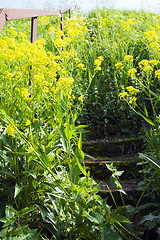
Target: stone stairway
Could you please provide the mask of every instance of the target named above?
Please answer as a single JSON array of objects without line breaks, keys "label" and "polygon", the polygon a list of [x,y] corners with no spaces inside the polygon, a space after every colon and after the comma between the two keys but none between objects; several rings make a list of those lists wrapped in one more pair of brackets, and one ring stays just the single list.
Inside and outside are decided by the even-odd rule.
[{"label": "stone stairway", "polygon": [[141,179],[141,175],[139,171],[141,168],[141,166],[136,164],[141,161],[138,157],[138,153],[142,151],[143,140],[142,137],[134,138],[128,139],[107,141],[107,140],[94,141],[84,142],[83,145],[83,150],[86,154],[85,163],[87,170],[89,170],[91,175],[98,184],[99,182],[100,189],[99,194],[105,197],[109,197],[110,190],[115,196],[119,190],[110,184],[110,179],[112,172],[107,168],[106,164],[110,165],[112,163],[114,167],[116,167],[117,171],[123,171],[122,175],[119,177],[119,181],[122,187],[122,190],[127,193],[127,198],[130,199],[140,196],[140,192],[138,186]]}]

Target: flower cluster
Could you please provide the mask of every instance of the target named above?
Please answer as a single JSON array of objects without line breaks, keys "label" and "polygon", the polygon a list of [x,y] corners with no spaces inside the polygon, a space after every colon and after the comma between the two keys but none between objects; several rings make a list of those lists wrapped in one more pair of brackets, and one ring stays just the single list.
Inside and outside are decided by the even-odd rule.
[{"label": "flower cluster", "polygon": [[94,62],[95,68],[94,70],[96,71],[100,71],[101,69],[101,64],[104,59],[103,56],[99,56]]}]

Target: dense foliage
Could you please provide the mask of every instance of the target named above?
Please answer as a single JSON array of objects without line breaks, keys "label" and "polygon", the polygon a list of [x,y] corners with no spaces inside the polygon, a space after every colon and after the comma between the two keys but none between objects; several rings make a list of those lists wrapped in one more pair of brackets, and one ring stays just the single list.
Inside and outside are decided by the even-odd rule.
[{"label": "dense foliage", "polygon": [[[0,65],[0,196],[1,207],[0,212],[2,229],[0,233],[0,239],[41,239],[131,239],[138,239],[128,227],[130,222],[127,218],[132,212],[127,213],[127,207],[120,211],[109,206],[106,199],[102,199],[98,194],[99,188],[85,168],[84,161],[85,155],[82,150],[82,135],[85,131],[86,125],[93,126],[100,126],[104,133],[98,132],[92,138],[131,134],[139,134],[142,118],[151,127],[151,131],[147,134],[148,142],[147,153],[153,156],[142,155],[143,159],[151,162],[154,168],[145,167],[143,171],[150,188],[153,178],[157,188],[153,189],[154,195],[158,194],[158,189],[160,150],[159,144],[160,138],[159,126],[160,122],[159,110],[160,106],[160,61],[160,16],[155,14],[143,12],[96,9],[85,16],[81,13],[75,12],[71,19],[65,17],[63,33],[60,29],[60,17],[47,17],[39,18],[38,26],[38,39],[35,44],[30,44],[30,20],[20,20],[7,23],[0,35],[0,48],[1,52]],[[154,215],[144,221],[153,220],[151,226],[155,226],[160,218],[157,210]],[[158,207],[155,199],[155,205],[151,205],[151,208]],[[138,202],[133,214],[137,213]],[[114,131],[108,132],[113,125]],[[154,173],[153,177],[149,178]]]}]

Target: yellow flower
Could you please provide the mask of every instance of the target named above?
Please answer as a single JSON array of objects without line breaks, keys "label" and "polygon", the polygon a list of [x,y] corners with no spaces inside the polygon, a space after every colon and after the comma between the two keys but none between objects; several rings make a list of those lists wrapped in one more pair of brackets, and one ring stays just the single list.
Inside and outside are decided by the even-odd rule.
[{"label": "yellow flower", "polygon": [[150,60],[149,62],[151,66],[156,66],[157,65],[159,61],[157,60]]},{"label": "yellow flower", "polygon": [[129,69],[128,73],[131,77],[131,78],[135,77],[135,73],[137,73],[137,69],[135,68],[131,68],[133,69]]},{"label": "yellow flower", "polygon": [[80,59],[78,58],[74,58],[75,62],[78,63],[80,62]]},{"label": "yellow flower", "polygon": [[29,147],[27,150],[28,153],[32,153],[34,150],[34,148],[33,147]]},{"label": "yellow flower", "polygon": [[122,69],[123,68],[123,64],[120,62],[116,64],[115,65],[116,69]]},{"label": "yellow flower", "polygon": [[12,136],[13,138],[14,134],[14,129],[10,123],[7,127],[6,133],[7,131],[8,136]]},{"label": "yellow flower", "polygon": [[102,69],[100,68],[102,67],[98,66],[93,70],[96,71],[100,71]]},{"label": "yellow flower", "polygon": [[129,101],[130,104],[135,104],[137,99],[134,95]]},{"label": "yellow flower", "polygon": [[120,99],[122,99],[126,97],[127,99],[128,97],[129,96],[127,92],[121,92],[119,95]]},{"label": "yellow flower", "polygon": [[155,70],[155,76],[159,78],[157,79],[160,80],[160,70],[159,68],[156,72]]},{"label": "yellow flower", "polygon": [[149,66],[149,61],[145,59],[143,59],[143,60],[138,63],[140,64],[138,64],[140,68],[143,68],[145,66]]},{"label": "yellow flower", "polygon": [[80,101],[84,100],[83,99],[83,96],[81,96],[77,99]]},{"label": "yellow flower", "polygon": [[100,71],[101,69],[100,64],[101,66],[102,61],[104,60],[103,56],[99,56],[94,62],[95,68],[94,70],[96,71]]},{"label": "yellow flower", "polygon": [[29,120],[26,121],[26,126],[30,126],[31,125],[31,121]]},{"label": "yellow flower", "polygon": [[9,28],[8,31],[9,31],[11,35],[16,36],[17,36],[17,32],[12,28]]},{"label": "yellow flower", "polygon": [[77,67],[80,69],[85,70],[87,69],[85,67],[84,64],[80,63],[80,65],[79,63]]},{"label": "yellow flower", "polygon": [[125,61],[133,62],[133,56],[131,55],[126,55],[124,58]]},{"label": "yellow flower", "polygon": [[25,98],[23,99],[27,99],[29,95],[28,90],[27,88],[22,88],[21,92],[21,96]]},{"label": "yellow flower", "polygon": [[143,67],[143,71],[149,73],[147,72],[153,71],[153,68],[152,67],[148,65],[148,66]]},{"label": "yellow flower", "polygon": [[137,94],[139,91],[139,89],[137,89],[132,86],[129,86],[125,88],[132,94]]}]

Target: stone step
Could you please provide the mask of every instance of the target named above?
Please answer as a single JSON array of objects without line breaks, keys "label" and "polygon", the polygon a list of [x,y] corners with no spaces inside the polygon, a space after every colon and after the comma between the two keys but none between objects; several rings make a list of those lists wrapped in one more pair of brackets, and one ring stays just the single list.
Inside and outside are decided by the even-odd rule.
[{"label": "stone step", "polygon": [[[135,180],[136,181],[121,181],[120,179],[120,183],[122,187],[122,189],[126,194],[121,193],[125,202],[125,204],[132,204],[137,202],[141,195],[143,191],[143,189],[139,187],[139,182]],[[118,205],[122,205],[123,204],[122,199],[120,193],[118,189],[114,187],[112,187],[109,181],[105,182],[106,181],[103,181],[99,182],[100,189],[99,190],[99,195],[103,198],[107,198],[107,202],[108,202],[111,204],[113,204],[113,199],[112,197],[113,196],[115,198]],[[112,194],[112,196],[111,196],[110,191]],[[109,189],[107,188],[109,187]],[[108,184],[108,187],[107,186]]]},{"label": "stone step", "polygon": [[[140,182],[134,181],[124,181],[120,180],[120,183],[122,187],[122,190],[127,193],[133,191],[143,191],[138,187],[139,183]],[[117,192],[118,190],[118,189],[112,186],[111,186],[110,182],[106,182],[102,181],[100,183],[99,181],[100,188],[100,192],[108,192],[109,194],[110,190],[112,192]],[[109,187],[109,189],[107,188]],[[108,187],[107,186],[108,184]]]},{"label": "stone step", "polygon": [[82,143],[83,149],[84,152],[91,155],[92,156],[96,157],[97,156],[102,156],[100,157],[107,156],[117,156],[130,155],[134,155],[141,151],[142,150],[143,142],[143,138],[141,137],[136,137],[138,138],[123,139],[117,140],[113,140],[111,141],[106,139],[97,141],[93,141],[85,142]]},{"label": "stone step", "polygon": [[116,167],[117,171],[124,171],[122,175],[121,174],[121,179],[128,179],[132,180],[135,179],[140,178],[140,174],[139,170],[141,170],[141,166],[137,165],[137,163],[141,161],[138,157],[139,156],[135,156],[127,157],[129,156],[125,156],[121,157],[116,157],[112,158],[106,157],[97,157],[93,159],[87,158],[85,160],[85,165],[87,170],[89,170],[91,175],[95,180],[99,179],[100,180],[104,180],[109,179],[112,174],[112,173],[106,166],[106,164],[110,164],[113,163],[113,166]]}]

